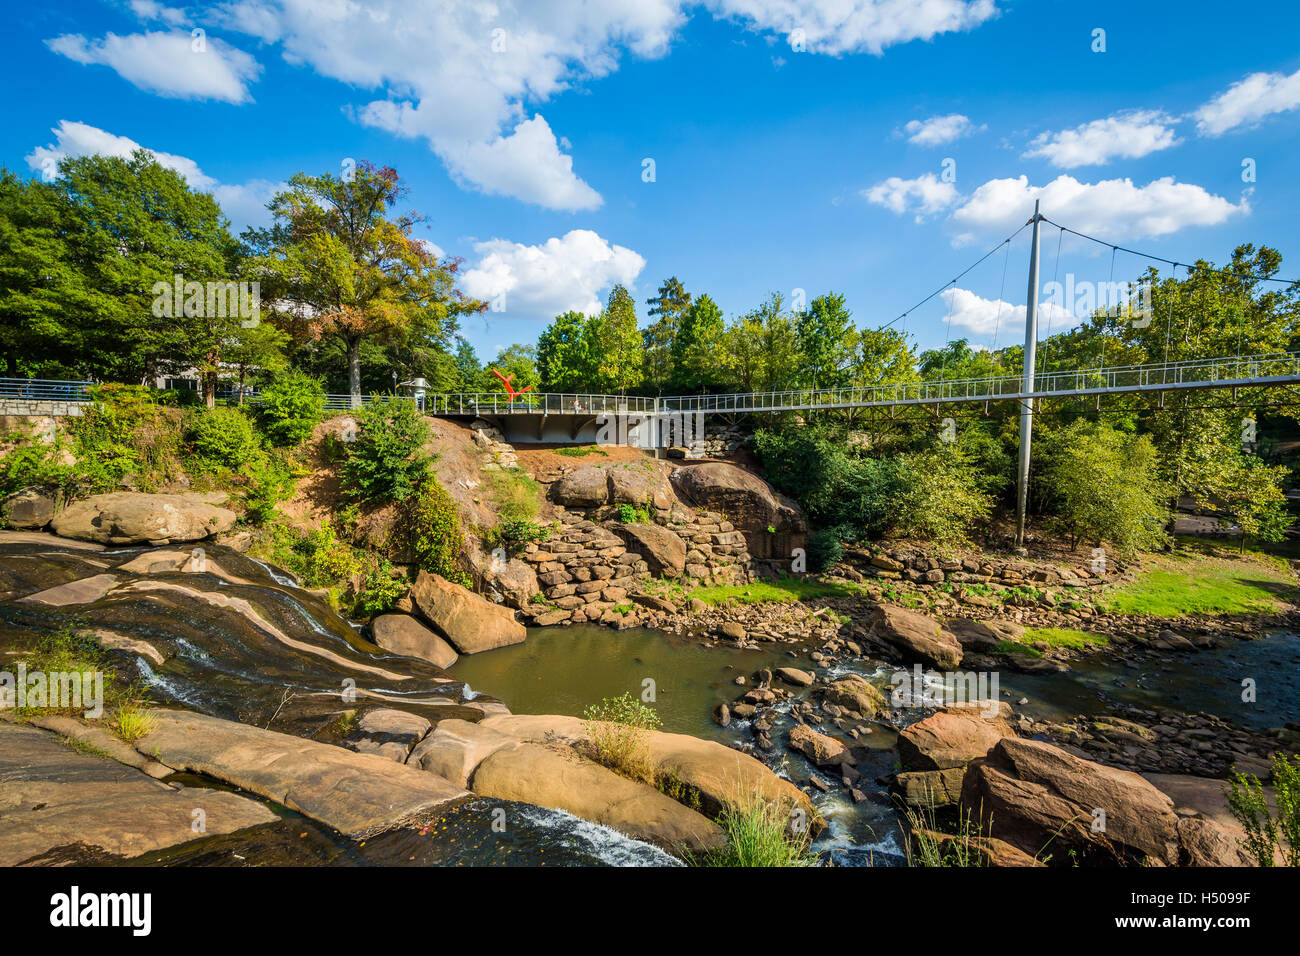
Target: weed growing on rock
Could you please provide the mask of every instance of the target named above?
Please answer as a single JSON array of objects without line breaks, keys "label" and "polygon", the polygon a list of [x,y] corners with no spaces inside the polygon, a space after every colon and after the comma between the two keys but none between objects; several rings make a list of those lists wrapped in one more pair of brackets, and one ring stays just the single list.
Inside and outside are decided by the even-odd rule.
[{"label": "weed growing on rock", "polygon": [[590,758],[627,778],[653,784],[655,780],[655,772],[649,749],[649,732],[659,728],[661,721],[655,710],[626,693],[618,697],[606,698],[587,708],[583,715],[587,754]]},{"label": "weed growing on rock", "polygon": [[1238,772],[1229,780],[1228,801],[1231,812],[1246,832],[1246,848],[1259,867],[1275,866],[1275,855],[1280,854],[1286,867],[1300,866],[1300,756],[1290,757],[1276,752],[1272,758],[1272,772],[1277,813],[1272,812],[1266,799],[1263,785],[1255,775]]}]

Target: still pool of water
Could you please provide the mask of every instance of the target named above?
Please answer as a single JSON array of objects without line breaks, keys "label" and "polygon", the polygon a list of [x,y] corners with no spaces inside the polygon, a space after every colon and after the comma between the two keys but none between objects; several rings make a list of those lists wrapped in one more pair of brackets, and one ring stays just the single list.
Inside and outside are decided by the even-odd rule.
[{"label": "still pool of water", "polygon": [[628,693],[640,700],[647,681],[653,681],[655,707],[665,731],[722,740],[729,736],[710,719],[715,705],[733,701],[741,691],[733,683],[738,675],[749,677],[760,668],[795,664],[788,650],[775,647],[744,651],[725,645],[704,645],[696,639],[640,628],[617,631],[592,624],[555,628],[530,628],[525,643],[461,658],[448,672],[475,691],[503,699],[515,714],[555,713],[581,717],[586,708],[604,698]]}]

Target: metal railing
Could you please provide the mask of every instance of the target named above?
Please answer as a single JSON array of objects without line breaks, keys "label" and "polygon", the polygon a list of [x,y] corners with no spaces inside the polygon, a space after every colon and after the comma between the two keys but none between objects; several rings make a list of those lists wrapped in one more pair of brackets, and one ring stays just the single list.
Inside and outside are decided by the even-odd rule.
[{"label": "metal railing", "polygon": [[[1044,372],[1035,375],[1032,392],[1024,393],[1021,375],[870,385],[844,388],[654,397],[573,393],[525,393],[512,398],[501,392],[427,393],[420,402],[426,414],[453,416],[500,415],[579,415],[718,412],[750,413],[929,404],[1222,387],[1250,387],[1300,383],[1300,353],[1272,353],[1259,355],[1188,360],[1176,362]],[[81,402],[89,401],[91,383],[82,381],[0,378],[0,399]],[[356,407],[350,394],[330,394],[325,397],[325,409],[336,411]],[[372,394],[359,396],[359,404],[417,400],[411,396]],[[258,394],[246,391],[243,400],[254,405]]]},{"label": "metal railing", "polygon": [[19,378],[0,378],[0,399],[35,401],[86,402],[89,398],[90,382],[73,380],[27,379]]}]

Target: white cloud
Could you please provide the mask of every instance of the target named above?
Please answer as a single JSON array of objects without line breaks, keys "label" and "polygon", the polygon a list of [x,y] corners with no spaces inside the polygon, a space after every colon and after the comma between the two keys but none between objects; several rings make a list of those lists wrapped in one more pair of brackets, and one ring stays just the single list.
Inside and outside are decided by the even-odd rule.
[{"label": "white cloud", "polygon": [[[1023,338],[1027,309],[1026,305],[1015,305],[1000,299],[986,299],[967,289],[955,287],[945,290],[940,297],[944,303],[946,321],[954,327],[965,330],[976,336],[996,336],[1002,345],[1014,344]],[[1040,329],[1050,325],[1055,331],[1071,328],[1080,322],[1068,310],[1052,302],[1039,301],[1038,322]]]},{"label": "white cloud", "polygon": [[252,100],[247,87],[260,75],[261,67],[252,56],[213,37],[204,38],[201,50],[196,50],[190,32],[150,32],[120,36],[111,32],[99,40],[89,40],[81,34],[66,34],[46,41],[51,50],[78,63],[107,65],[136,87],[162,96],[184,99],[211,99],[240,104]]},{"label": "white cloud", "polygon": [[[1065,174],[1042,186],[1031,186],[1026,175],[1013,179],[997,179],[986,182],[952,213],[950,221],[956,225],[981,232],[1011,233],[1031,217],[1035,199],[1040,199],[1043,214],[1076,230],[1112,241],[1163,236],[1187,227],[1217,225],[1237,215],[1250,213],[1249,204],[1245,195],[1237,205],[1196,185],[1177,182],[1170,176],[1137,187],[1130,179],[1114,179],[1085,184]],[[957,236],[957,244],[975,239],[970,232]]]},{"label": "white cloud", "polygon": [[212,193],[237,230],[247,225],[264,225],[270,220],[264,204],[286,184],[260,179],[241,184],[224,184],[203,172],[195,161],[186,157],[147,148],[129,137],[114,134],[81,122],[63,120],[52,130],[57,141],[35,149],[24,158],[32,170],[53,175],[57,174],[57,165],[63,158],[99,155],[128,158],[138,149],[148,149],[160,164],[181,174],[192,189]]},{"label": "white cloud", "polygon": [[915,221],[919,223],[951,206],[958,198],[958,191],[953,183],[939,180],[933,173],[927,173],[912,179],[892,177],[862,192],[863,197],[873,204],[882,206],[897,214],[902,214],[910,210],[915,212]]},{"label": "white cloud", "polygon": [[187,18],[184,10],[179,8],[167,7],[156,0],[131,0],[129,5],[133,14],[142,21],[160,20],[172,26],[178,26],[182,23],[186,22]]},{"label": "white cloud", "polygon": [[999,14],[994,0],[710,0],[709,7],[717,15],[735,18],[757,29],[774,31],[790,42],[796,31],[800,31],[807,51],[835,55],[863,52],[880,55],[886,47],[915,40],[929,40],[939,34],[971,30]]},{"label": "white cloud", "polygon": [[1300,107],[1300,69],[1291,74],[1257,72],[1246,77],[1195,111],[1198,133],[1216,137],[1239,127],[1253,125],[1273,114],[1290,111]]},{"label": "white cloud", "polygon": [[972,134],[986,128],[982,126],[976,127],[966,115],[955,113],[943,116],[934,116],[922,121],[913,120],[904,125],[903,131],[910,143],[921,146],[933,146],[942,145]]},{"label": "white cloud", "polygon": [[1072,129],[1042,134],[1034,139],[1024,157],[1043,157],[1057,167],[1070,168],[1086,165],[1102,165],[1114,158],[1138,158],[1178,144],[1173,127],[1175,120],[1159,111],[1135,110],[1088,122]]},{"label": "white cloud", "polygon": [[632,250],[609,242],[591,230],[576,229],[537,245],[527,245],[503,239],[494,239],[473,245],[479,261],[462,273],[461,287],[468,296],[489,301],[505,293],[505,313],[509,316],[524,315],[547,319],[571,309],[590,314],[598,312],[602,305],[601,291],[619,282],[630,287],[645,266],[645,258]]}]

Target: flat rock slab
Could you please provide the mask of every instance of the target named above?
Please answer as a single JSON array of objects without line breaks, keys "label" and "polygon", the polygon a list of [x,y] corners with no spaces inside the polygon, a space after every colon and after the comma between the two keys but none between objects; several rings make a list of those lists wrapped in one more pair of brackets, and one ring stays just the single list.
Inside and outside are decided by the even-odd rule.
[{"label": "flat rock slab", "polygon": [[118,579],[113,574],[100,574],[73,581],[27,596],[24,601],[41,603],[53,606],[63,606],[93,603],[109,592],[117,583]]},{"label": "flat rock slab", "polygon": [[[220,790],[168,786],[112,759],[74,750],[52,732],[0,721],[0,866],[16,865],[41,856],[54,849],[79,844],[128,858],[207,836],[218,835],[276,821],[275,815],[260,803]],[[196,810],[202,810],[203,831],[195,832]]]},{"label": "flat rock slab", "polygon": [[157,723],[153,731],[135,743],[138,750],[171,767],[205,774],[280,803],[353,838],[362,838],[430,812],[469,794],[434,774],[403,765],[377,755],[358,753],[339,747],[191,712],[153,710]]}]

